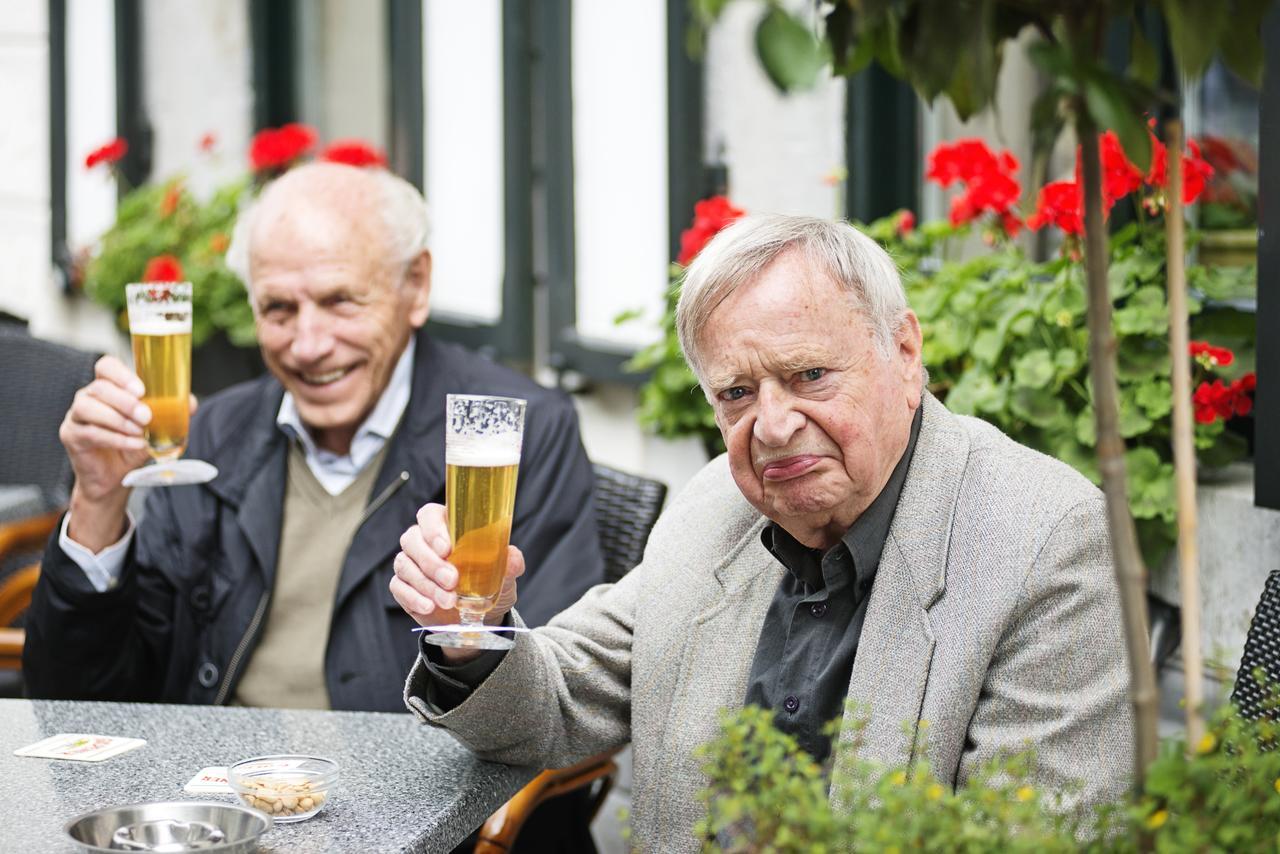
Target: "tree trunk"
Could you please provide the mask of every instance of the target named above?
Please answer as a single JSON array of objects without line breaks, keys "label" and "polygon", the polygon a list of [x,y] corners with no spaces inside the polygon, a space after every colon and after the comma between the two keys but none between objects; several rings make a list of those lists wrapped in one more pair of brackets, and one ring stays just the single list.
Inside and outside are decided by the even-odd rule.
[{"label": "tree trunk", "polygon": [[1166,217],[1167,249],[1167,279],[1173,400],[1173,444],[1177,493],[1178,547],[1183,659],[1185,676],[1185,707],[1188,749],[1193,751],[1204,735],[1202,671],[1195,470],[1196,463],[1192,417],[1192,398],[1189,356],[1189,336],[1184,258],[1185,248],[1182,197],[1182,124],[1178,119],[1166,123],[1167,166],[1169,178]]},{"label": "tree trunk", "polygon": [[1082,159],[1090,369],[1095,413],[1098,461],[1103,483],[1116,579],[1119,591],[1131,679],[1130,695],[1133,709],[1135,733],[1134,784],[1141,789],[1146,770],[1157,754],[1156,689],[1149,647],[1146,595],[1147,574],[1138,545],[1127,494],[1124,443],[1119,430],[1119,395],[1116,376],[1116,342],[1112,328],[1112,306],[1107,277],[1108,252],[1106,226],[1103,217],[1099,134],[1083,108],[1077,128],[1082,148]]}]

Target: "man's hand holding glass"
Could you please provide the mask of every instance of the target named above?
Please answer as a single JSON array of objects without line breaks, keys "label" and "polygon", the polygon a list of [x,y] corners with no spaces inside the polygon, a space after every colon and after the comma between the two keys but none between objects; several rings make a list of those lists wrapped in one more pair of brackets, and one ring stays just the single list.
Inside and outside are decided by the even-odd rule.
[{"label": "man's hand holding glass", "polygon": [[[457,598],[459,571],[448,561],[454,547],[449,534],[447,510],[442,504],[427,504],[418,511],[416,524],[407,530],[400,539],[401,550],[394,559],[394,575],[390,583],[390,591],[397,602],[420,625],[427,629],[458,623]],[[507,546],[508,559],[502,587],[495,603],[485,615],[484,622],[489,625],[500,625],[517,600],[517,580],[525,571],[524,555],[514,546]],[[452,663],[461,663],[479,656],[481,649],[441,647],[444,657]]]}]

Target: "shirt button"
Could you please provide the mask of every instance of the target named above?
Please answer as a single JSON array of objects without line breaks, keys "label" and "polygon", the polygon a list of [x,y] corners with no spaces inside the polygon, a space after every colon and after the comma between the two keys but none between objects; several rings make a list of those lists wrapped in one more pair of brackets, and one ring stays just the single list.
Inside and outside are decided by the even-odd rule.
[{"label": "shirt button", "polygon": [[827,612],[829,606],[824,602],[819,602],[817,603],[813,603],[810,608],[811,615],[816,618],[823,618]]},{"label": "shirt button", "polygon": [[793,714],[799,709],[800,703],[799,699],[793,695],[788,695],[784,701],[784,709],[789,713]]}]

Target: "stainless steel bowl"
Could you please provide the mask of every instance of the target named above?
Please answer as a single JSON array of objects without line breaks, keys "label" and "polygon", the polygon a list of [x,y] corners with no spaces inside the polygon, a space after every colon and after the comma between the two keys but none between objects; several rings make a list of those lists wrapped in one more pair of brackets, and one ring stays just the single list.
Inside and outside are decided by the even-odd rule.
[{"label": "stainless steel bowl", "polygon": [[65,824],[65,833],[85,852],[147,851],[174,854],[197,852],[204,854],[250,854],[257,851],[259,836],[272,827],[272,818],[261,811],[242,806],[208,801],[183,801],[179,802],[154,802],[104,808],[75,817]]}]

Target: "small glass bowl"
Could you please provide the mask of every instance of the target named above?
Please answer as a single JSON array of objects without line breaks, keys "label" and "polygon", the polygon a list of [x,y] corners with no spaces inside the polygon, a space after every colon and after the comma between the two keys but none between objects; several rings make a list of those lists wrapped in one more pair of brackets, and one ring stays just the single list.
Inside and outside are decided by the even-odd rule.
[{"label": "small glass bowl", "polygon": [[272,817],[276,823],[287,823],[305,820],[315,816],[331,800],[339,775],[339,766],[331,760],[320,757],[301,755],[267,755],[244,760],[228,767],[228,782],[246,805],[258,809]]}]

